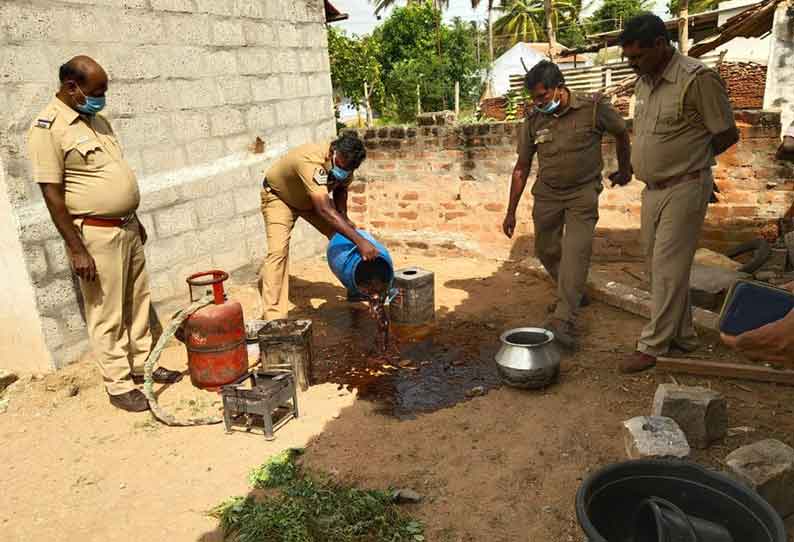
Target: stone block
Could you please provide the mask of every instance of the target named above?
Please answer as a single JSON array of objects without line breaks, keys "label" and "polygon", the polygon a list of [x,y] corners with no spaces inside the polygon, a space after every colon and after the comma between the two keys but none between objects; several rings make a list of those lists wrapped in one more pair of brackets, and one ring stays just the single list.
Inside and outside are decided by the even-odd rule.
[{"label": "stone block", "polygon": [[67,41],[69,26],[62,23],[68,18],[68,11],[62,8],[42,6],[26,6],[18,4],[8,3],[0,7],[0,19],[5,40],[12,42],[51,41]]},{"label": "stone block", "polygon": [[62,307],[70,303],[76,303],[76,292],[71,277],[66,277],[62,278],[57,278],[48,282],[48,283],[36,286],[36,294],[39,311],[44,315],[53,315]]},{"label": "stone block", "polygon": [[211,136],[226,136],[239,133],[245,131],[246,126],[243,115],[240,111],[230,108],[221,108],[210,111]]},{"label": "stone block", "polygon": [[213,54],[209,53],[202,47],[190,45],[172,44],[154,47],[153,52],[156,58],[162,77],[192,79],[196,78],[197,74],[204,74],[211,72],[209,64],[211,58],[215,58]]},{"label": "stone block", "polygon": [[[165,25],[158,14],[124,10],[113,12],[111,18],[114,32],[109,32],[108,36],[112,37],[113,41],[125,43],[147,43],[151,44],[162,43],[166,41],[166,30],[171,28]],[[84,30],[86,26],[77,26],[77,30]],[[97,27],[89,27],[95,31]]]},{"label": "stone block", "polygon": [[114,119],[113,128],[125,149],[160,144],[170,143],[172,138],[172,132],[171,115],[166,113],[156,114]]},{"label": "stone block", "polygon": [[186,150],[188,163],[192,166],[203,163],[209,162],[220,158],[226,155],[226,150],[223,139],[219,138],[212,138],[195,141],[186,145]]},{"label": "stone block", "polygon": [[784,518],[794,513],[794,449],[780,441],[772,439],[768,439],[737,449],[728,455],[725,462],[733,475],[754,489]]},{"label": "stone block", "polygon": [[67,309],[62,315],[61,320],[65,323],[64,330],[70,334],[78,334],[86,332],[86,323],[79,311],[71,311]]},{"label": "stone block", "polygon": [[152,10],[179,12],[184,12],[189,13],[195,10],[192,0],[150,0]]},{"label": "stone block", "polygon": [[[254,141],[254,137],[248,133],[243,133],[237,135],[229,136],[224,138],[224,145],[228,154],[234,154],[242,152],[247,152]],[[260,135],[264,135],[264,133],[260,133]]]},{"label": "stone block", "polygon": [[290,94],[286,91],[282,91],[282,81],[279,76],[273,75],[274,76],[252,78],[251,83],[253,98],[255,102],[262,102],[280,99],[285,96],[290,97]]},{"label": "stone block", "polygon": [[653,458],[687,458],[690,453],[690,448],[685,435],[676,422],[670,418],[654,416],[639,416],[623,422],[624,434],[624,440],[627,454],[630,459]]},{"label": "stone block", "polygon": [[236,0],[234,8],[234,14],[240,17],[259,19],[264,19],[268,16],[267,3],[271,0]]},{"label": "stone block", "polygon": [[28,270],[34,282],[38,282],[42,280],[47,276],[48,270],[47,261],[45,255],[45,250],[43,246],[37,244],[24,247],[25,256],[27,263]]},{"label": "stone block", "polygon": [[749,274],[718,267],[697,264],[693,264],[690,273],[690,294],[694,305],[710,310],[715,310],[720,308],[730,287],[738,280],[752,278]]},{"label": "stone block", "polygon": [[249,104],[252,100],[252,95],[250,78],[246,77],[232,77],[224,79],[219,85],[222,97],[224,103],[228,105]]},{"label": "stone block", "polygon": [[[198,219],[198,224],[202,227],[214,224],[221,220],[230,218],[235,215],[235,204],[233,195],[229,192],[225,192],[213,197],[193,201]],[[219,225],[219,228],[225,229],[225,225]]]},{"label": "stone block", "polygon": [[[150,273],[150,287],[152,298],[156,301],[172,298],[179,294],[171,280],[168,272]],[[185,285],[183,292],[187,296],[187,286]]]},{"label": "stone block", "polygon": [[[236,75],[237,71],[237,60],[236,53],[232,50],[220,50],[211,53],[203,52],[201,53],[205,60],[204,74],[215,77],[220,76]],[[224,95],[228,84],[235,80],[230,77],[222,79],[221,90]]]},{"label": "stone block", "polygon": [[248,188],[238,189],[234,194],[235,208],[238,215],[241,214],[250,213],[258,210],[261,204],[259,194],[259,190],[254,187],[252,188]]},{"label": "stone block", "polygon": [[245,238],[239,238],[227,244],[227,249],[219,252],[213,253],[212,258],[213,264],[218,268],[228,271],[232,271],[238,269],[251,263],[251,260],[246,243]]},{"label": "stone block", "polygon": [[200,256],[203,251],[203,246],[195,232],[191,231],[181,235],[164,239],[159,239],[155,242],[147,245],[147,257],[148,267],[153,271],[159,271],[165,269],[169,269],[179,262],[194,259]]},{"label": "stone block", "polygon": [[208,13],[216,15],[231,16],[234,12],[235,0],[195,0],[196,4],[196,11],[204,13]]},{"label": "stone block", "polygon": [[301,72],[314,72],[323,71],[325,66],[324,53],[321,49],[310,49],[308,50],[301,50],[298,54]]},{"label": "stone block", "polygon": [[246,117],[247,125],[250,130],[254,132],[263,132],[271,129],[276,125],[273,105],[257,105],[247,110]]},{"label": "stone block", "polygon": [[246,42],[248,45],[273,47],[277,45],[277,40],[275,31],[272,25],[266,22],[256,21],[243,21],[243,29]]},{"label": "stone block", "polygon": [[230,240],[245,239],[244,230],[246,217],[240,216],[235,216],[226,220],[221,224],[212,224],[197,232],[198,238],[200,239],[206,253],[222,250],[229,247]]},{"label": "stone block", "polygon": [[195,208],[193,202],[190,202],[161,210],[154,213],[154,218],[158,234],[160,238],[165,238],[180,234],[195,229],[197,222]]},{"label": "stone block", "polygon": [[281,22],[277,24],[278,42],[281,47],[301,47],[301,34],[300,30],[301,28],[290,22]]},{"label": "stone block", "polygon": [[271,52],[273,58],[272,63],[272,72],[277,73],[294,72],[299,65],[299,60],[295,50],[280,48]]},{"label": "stone block", "polygon": [[308,78],[303,74],[299,73],[281,74],[281,80],[282,96],[285,98],[299,98],[309,95]]},{"label": "stone block", "polygon": [[18,380],[18,375],[15,373],[4,369],[0,369],[0,394],[4,391],[15,382]]},{"label": "stone block", "polygon": [[661,384],[657,389],[653,403],[651,416],[661,416],[673,419],[685,433],[687,440],[692,447],[702,449],[706,448],[713,442],[725,436],[728,424],[727,403],[724,397],[716,391],[701,387],[678,386],[671,384]]},{"label": "stone block", "polygon": [[303,119],[302,112],[302,107],[301,100],[291,100],[281,103],[277,108],[278,125],[292,127],[301,123]]},{"label": "stone block", "polygon": [[63,241],[59,239],[46,241],[45,246],[46,258],[52,273],[58,274],[72,271],[66,247]]},{"label": "stone block", "polygon": [[147,81],[149,82],[131,83],[113,87],[113,99],[108,101],[108,108],[110,116],[114,118],[128,116],[147,115],[174,110],[174,97],[168,84],[160,81]]},{"label": "stone block", "polygon": [[210,133],[210,125],[208,113],[196,111],[182,111],[171,114],[171,123],[173,127],[174,140],[179,143],[183,143],[208,137]]},{"label": "stone block", "polygon": [[253,47],[255,48],[246,47],[237,50],[237,58],[238,72],[242,75],[264,75],[276,70],[272,67],[277,65],[274,61],[274,55],[273,50],[262,47]]},{"label": "stone block", "polygon": [[202,14],[173,14],[163,16],[165,34],[164,34],[161,40],[162,42],[179,44],[204,45],[210,43],[210,17]]},{"label": "stone block", "polygon": [[34,243],[56,238],[60,238],[60,234],[47,213],[46,209],[42,209],[41,212],[34,217],[30,217],[28,221],[24,221],[20,226],[20,235],[23,245]]},{"label": "stone block", "polygon": [[144,193],[141,198],[141,203],[137,212],[141,213],[156,210],[173,204],[180,200],[180,195],[177,189],[173,187],[168,187],[160,190],[148,192]]},{"label": "stone block", "polygon": [[59,328],[58,322],[56,319],[48,317],[41,318],[42,331],[44,336],[45,342],[50,349],[56,349],[64,344],[63,336]]},{"label": "stone block", "polygon": [[238,19],[227,19],[223,20],[214,20],[212,27],[212,44],[216,46],[240,46],[245,45],[245,40],[242,22]]},{"label": "stone block", "polygon": [[57,71],[55,65],[50,63],[43,48],[39,46],[28,45],[24,46],[4,45],[0,49],[0,63],[3,67],[2,83],[10,83],[51,82]]},{"label": "stone block", "polygon": [[185,151],[182,147],[178,147],[164,145],[160,146],[147,148],[142,150],[142,158],[145,175],[173,170],[185,167],[186,163]]}]

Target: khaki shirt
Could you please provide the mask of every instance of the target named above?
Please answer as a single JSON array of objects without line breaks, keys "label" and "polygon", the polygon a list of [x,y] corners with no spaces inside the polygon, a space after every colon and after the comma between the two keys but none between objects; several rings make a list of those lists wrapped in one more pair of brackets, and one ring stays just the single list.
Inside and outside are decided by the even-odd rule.
[{"label": "khaki shirt", "polygon": [[533,188],[533,193],[544,186],[559,190],[572,189],[601,178],[603,163],[601,143],[604,131],[617,136],[626,132],[626,123],[605,97],[593,94],[570,91],[569,107],[559,113],[545,114],[532,110],[526,118],[520,130],[517,150],[520,161],[531,161],[534,154],[538,153],[539,165],[538,181]]},{"label": "khaki shirt", "polygon": [[81,115],[55,97],[36,118],[28,132],[28,151],[31,162],[34,182],[44,184],[64,184],[66,208],[74,217],[89,216],[114,218],[128,216],[138,208],[140,197],[137,181],[134,173],[124,158],[120,145],[108,121],[100,115],[90,117]]},{"label": "khaki shirt", "polygon": [[[330,140],[322,143],[304,144],[293,149],[274,163],[267,171],[265,177],[270,188],[279,198],[292,207],[301,210],[311,210],[313,206],[311,199],[312,194],[327,194],[340,186],[329,173],[331,166],[331,157],[329,153]],[[348,186],[353,180],[353,172],[341,186]]]},{"label": "khaki shirt", "polygon": [[734,127],[735,121],[725,86],[717,73],[699,61],[675,52],[661,77],[655,82],[648,76],[641,77],[636,83],[635,92],[634,139],[632,149],[632,164],[636,177],[650,185],[675,177],[709,168],[715,164],[712,143],[713,136]]}]

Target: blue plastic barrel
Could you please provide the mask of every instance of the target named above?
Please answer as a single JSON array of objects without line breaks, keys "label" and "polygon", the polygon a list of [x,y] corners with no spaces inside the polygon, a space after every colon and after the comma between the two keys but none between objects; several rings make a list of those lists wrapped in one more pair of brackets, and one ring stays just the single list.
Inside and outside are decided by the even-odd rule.
[{"label": "blue plastic barrel", "polygon": [[329,266],[334,274],[351,294],[358,294],[359,290],[356,278],[361,276],[363,271],[377,274],[382,281],[390,287],[394,279],[393,262],[387,249],[366,231],[356,230],[360,235],[372,243],[380,253],[379,257],[369,263],[363,261],[356,245],[346,237],[338,233],[331,238],[327,250],[327,258]]}]

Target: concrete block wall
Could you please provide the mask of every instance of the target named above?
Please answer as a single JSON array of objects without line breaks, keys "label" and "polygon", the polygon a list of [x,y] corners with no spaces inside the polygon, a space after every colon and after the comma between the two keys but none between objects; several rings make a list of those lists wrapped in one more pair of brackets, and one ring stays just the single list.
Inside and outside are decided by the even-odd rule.
[{"label": "concrete block wall", "polygon": [[[186,297],[185,275],[215,267],[230,271],[260,261],[267,249],[259,204],[262,171],[291,145],[334,137],[335,131],[323,4],[321,0],[4,0],[0,3],[0,61],[6,68],[0,78],[0,168],[4,172],[2,187],[13,211],[6,219],[20,238],[21,258],[26,263],[36,314],[50,357],[29,363],[41,370],[58,367],[75,359],[87,347],[85,327],[79,308],[79,293],[68,266],[65,250],[43,204],[38,187],[31,183],[25,145],[27,126],[56,92],[58,65],[76,54],[90,54],[106,68],[110,77],[107,114],[138,177],[142,199],[138,215],[150,234],[146,249],[154,299],[159,303]],[[324,245],[322,237],[303,225],[293,238],[293,252],[298,259],[321,251]],[[265,154],[253,154],[249,149],[258,136],[266,142]],[[2,286],[7,299],[19,294],[16,285]]]},{"label": "concrete block wall", "polygon": [[[368,157],[352,189],[351,215],[357,223],[369,228],[391,246],[407,246],[442,255],[471,252],[499,258],[519,258],[531,253],[533,237],[531,184],[536,176],[534,167],[519,209],[517,230],[513,240],[508,240],[501,231],[516,154],[515,147],[519,123],[501,123],[380,128],[360,131],[368,149]],[[714,174],[722,193],[720,203],[710,206],[702,243],[716,250],[723,250],[745,240],[757,237],[762,227],[774,222],[794,202],[794,172],[790,166],[774,160],[779,127],[779,115],[759,112],[737,112],[737,119],[741,132],[741,141],[719,158]],[[627,186],[612,188],[606,180],[600,200],[600,218],[594,243],[594,257],[602,259],[642,258],[639,234],[642,183],[636,180]],[[604,140],[605,174],[617,169],[613,141],[609,136]]]},{"label": "concrete block wall", "polygon": [[769,51],[768,71],[764,99],[764,109],[773,110],[781,112],[781,125],[784,130],[794,121],[794,93],[792,89],[794,85],[794,19],[787,15],[788,4],[782,1],[775,12]]}]

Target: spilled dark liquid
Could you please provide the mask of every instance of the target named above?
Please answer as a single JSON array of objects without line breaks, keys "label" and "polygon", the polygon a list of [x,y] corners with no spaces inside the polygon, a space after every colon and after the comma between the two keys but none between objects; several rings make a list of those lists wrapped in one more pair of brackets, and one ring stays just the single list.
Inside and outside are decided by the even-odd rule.
[{"label": "spilled dark liquid", "polygon": [[379,258],[373,261],[360,263],[356,271],[356,282],[362,294],[367,297],[369,305],[369,314],[376,321],[378,332],[376,338],[376,346],[380,352],[385,352],[389,349],[390,322],[385,303],[388,296],[389,280],[391,269],[385,261]]}]

